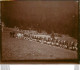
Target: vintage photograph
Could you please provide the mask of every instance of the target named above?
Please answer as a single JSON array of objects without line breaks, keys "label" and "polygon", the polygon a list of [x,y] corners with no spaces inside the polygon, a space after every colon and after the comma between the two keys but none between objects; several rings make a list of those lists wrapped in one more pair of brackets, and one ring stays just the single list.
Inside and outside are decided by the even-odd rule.
[{"label": "vintage photograph", "polygon": [[14,61],[21,60],[19,61],[26,60],[77,60],[78,58],[78,33],[79,35],[78,28],[78,1],[12,1],[4,2],[6,1],[2,2],[1,3],[1,15],[2,39],[2,45],[1,50],[2,54],[1,55],[2,61]]}]

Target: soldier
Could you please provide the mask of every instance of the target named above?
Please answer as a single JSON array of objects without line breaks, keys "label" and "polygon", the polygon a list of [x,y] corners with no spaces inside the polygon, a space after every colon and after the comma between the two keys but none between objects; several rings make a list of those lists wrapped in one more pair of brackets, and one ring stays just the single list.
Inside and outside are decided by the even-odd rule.
[{"label": "soldier", "polygon": [[51,35],[52,39],[54,39],[54,33],[53,31]]},{"label": "soldier", "polygon": [[13,31],[12,33],[13,39],[15,36],[15,31]]},{"label": "soldier", "polygon": [[12,37],[12,32],[10,32],[10,37]]}]

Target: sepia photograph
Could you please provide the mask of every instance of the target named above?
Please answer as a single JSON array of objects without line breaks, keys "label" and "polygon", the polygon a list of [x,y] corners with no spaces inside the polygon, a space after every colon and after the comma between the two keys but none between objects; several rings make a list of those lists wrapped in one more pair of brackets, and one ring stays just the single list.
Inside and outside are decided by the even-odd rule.
[{"label": "sepia photograph", "polygon": [[5,2],[1,2],[1,23],[2,39],[1,56],[1,60],[4,61],[26,61],[33,60],[31,61],[38,60],[44,60],[49,61],[49,60],[53,61],[57,61],[59,60],[64,61],[69,60],[73,60],[73,62],[78,60],[78,33],[79,35],[78,28],[79,28],[78,23],[78,1],[9,1]]}]

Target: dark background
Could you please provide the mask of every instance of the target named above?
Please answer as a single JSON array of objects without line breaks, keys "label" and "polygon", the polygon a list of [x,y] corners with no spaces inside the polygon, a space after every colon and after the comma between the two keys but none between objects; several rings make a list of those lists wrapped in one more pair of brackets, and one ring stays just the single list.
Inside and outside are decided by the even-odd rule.
[{"label": "dark background", "polygon": [[22,29],[29,29],[29,28],[40,31],[43,30],[49,33],[53,32],[54,31],[56,33],[64,34],[68,34],[73,37],[76,38],[78,38],[78,2],[74,1],[15,1],[17,2],[13,1],[15,2],[2,2],[2,10],[1,14],[2,16],[2,20],[5,24],[8,27],[12,27],[17,26],[21,28]]}]

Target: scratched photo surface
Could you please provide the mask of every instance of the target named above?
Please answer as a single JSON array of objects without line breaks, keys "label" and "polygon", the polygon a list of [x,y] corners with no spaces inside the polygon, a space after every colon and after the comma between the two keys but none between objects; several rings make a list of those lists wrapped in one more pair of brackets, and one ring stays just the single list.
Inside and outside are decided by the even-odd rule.
[{"label": "scratched photo surface", "polygon": [[73,60],[78,59],[78,24],[78,2],[76,1],[14,1],[12,2],[0,2],[2,3],[1,10],[1,14],[2,38],[2,61],[15,60],[69,60],[69,59]]}]

